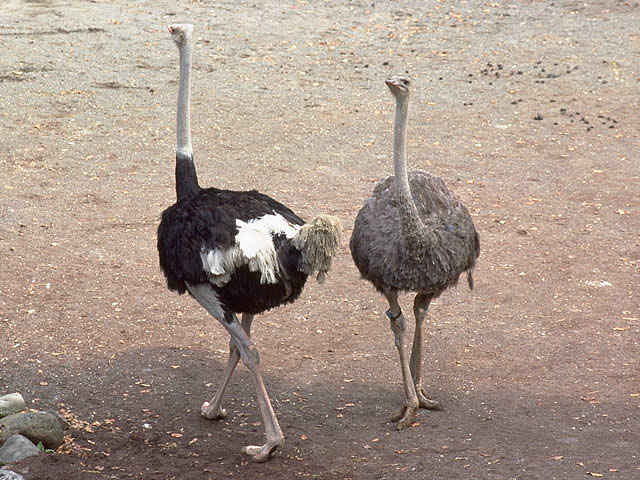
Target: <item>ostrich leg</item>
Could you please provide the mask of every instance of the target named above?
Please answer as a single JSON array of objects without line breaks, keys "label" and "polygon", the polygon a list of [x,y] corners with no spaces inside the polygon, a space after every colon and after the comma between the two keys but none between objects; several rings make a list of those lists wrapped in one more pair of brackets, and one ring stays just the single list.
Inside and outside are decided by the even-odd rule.
[{"label": "ostrich leg", "polygon": [[216,294],[207,284],[201,284],[195,285],[187,284],[188,289],[194,298],[213,316],[222,324],[229,333],[232,341],[237,347],[240,357],[252,374],[254,381],[259,406],[265,427],[266,443],[261,446],[247,446],[243,448],[242,452],[252,457],[255,462],[263,462],[268,460],[272,452],[278,447],[284,445],[284,438],[265,388],[259,368],[260,359],[257,348],[235,315],[222,307]]},{"label": "ostrich leg", "polygon": [[[228,361],[224,371],[222,377],[215,395],[210,402],[204,402],[201,409],[201,413],[204,418],[211,419],[221,419],[226,418],[227,414],[226,410],[221,407],[222,399],[232,374],[235,369],[240,358],[240,354],[236,345],[232,339],[229,347],[230,349]],[[243,313],[241,323],[249,338],[250,334],[251,325],[255,315]]]},{"label": "ostrich leg", "polygon": [[252,373],[256,391],[259,406],[265,427],[266,443],[261,446],[247,446],[242,449],[242,452],[252,457],[255,462],[263,462],[268,460],[272,452],[278,447],[284,445],[284,438],[267,393],[259,368],[260,360],[258,350],[238,321],[234,314],[234,320],[226,326],[237,346],[243,362]]},{"label": "ostrich leg", "polygon": [[414,314],[416,322],[410,364],[410,368],[414,384],[420,407],[432,410],[441,410],[439,402],[427,398],[422,385],[422,356],[423,334],[423,326],[429,305],[433,297],[431,295],[423,293],[418,293],[414,300]]},{"label": "ostrich leg", "polygon": [[398,296],[397,291],[385,292],[390,308],[386,313],[390,320],[390,325],[395,337],[395,344],[399,354],[406,400],[406,404],[394,415],[391,420],[398,423],[397,429],[403,429],[409,427],[414,423],[416,414],[419,407],[419,402],[412,377],[410,368],[405,349],[406,329],[406,323],[400,307],[397,300]]}]

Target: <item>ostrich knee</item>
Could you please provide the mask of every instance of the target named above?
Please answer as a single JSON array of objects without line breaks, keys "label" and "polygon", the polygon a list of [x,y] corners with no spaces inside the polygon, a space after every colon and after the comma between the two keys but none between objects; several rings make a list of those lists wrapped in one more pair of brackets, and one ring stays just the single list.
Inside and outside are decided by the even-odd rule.
[{"label": "ostrich knee", "polygon": [[400,349],[404,347],[404,338],[406,331],[406,322],[402,314],[394,319],[390,320],[390,327],[394,334],[395,338],[395,343],[396,347]]},{"label": "ostrich knee", "polygon": [[255,372],[259,368],[260,362],[260,356],[258,351],[255,345],[252,344],[247,347],[243,349],[240,349],[240,355],[243,362],[247,367],[250,371]]}]

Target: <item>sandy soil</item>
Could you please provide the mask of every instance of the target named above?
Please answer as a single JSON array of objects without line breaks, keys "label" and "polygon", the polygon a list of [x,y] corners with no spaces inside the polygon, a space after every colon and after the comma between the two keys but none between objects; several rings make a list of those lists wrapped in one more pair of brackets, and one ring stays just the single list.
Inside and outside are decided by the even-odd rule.
[{"label": "sandy soil", "polygon": [[[0,126],[4,140],[0,155],[0,393],[21,392],[33,408],[62,410],[73,423],[67,444],[55,453],[12,466],[28,479],[197,479],[246,478],[396,479],[525,479],[640,478],[640,239],[639,97],[640,87],[640,9],[637,1],[306,1],[222,2],[9,0],[0,8]],[[163,24],[187,20],[197,25],[193,107],[194,146],[201,184],[238,189],[256,188],[285,202],[306,218],[320,211],[340,216],[346,226],[344,246],[326,285],[310,283],[298,303],[261,315],[254,325],[266,381],[288,443],[268,464],[255,465],[240,453],[241,446],[262,441],[263,431],[248,370],[239,367],[227,394],[228,420],[212,423],[199,418],[199,405],[211,396],[226,361],[228,339],[222,328],[189,298],[168,293],[156,261],[155,232],[160,212],[174,201],[174,162],[177,53]],[[466,202],[480,231],[483,248],[472,293],[462,286],[439,298],[430,311],[425,356],[425,379],[431,396],[443,402],[443,412],[420,412],[416,426],[397,433],[388,416],[403,401],[400,372],[382,298],[358,277],[346,246],[356,212],[378,179],[391,173],[391,131],[393,103],[382,80],[399,71],[409,73],[417,87],[410,110],[410,165],[439,175]]]}]

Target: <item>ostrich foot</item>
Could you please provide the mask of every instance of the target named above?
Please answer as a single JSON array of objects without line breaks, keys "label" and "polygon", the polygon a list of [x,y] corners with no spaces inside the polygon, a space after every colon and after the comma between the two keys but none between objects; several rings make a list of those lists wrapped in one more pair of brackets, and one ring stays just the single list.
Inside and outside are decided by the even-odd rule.
[{"label": "ostrich foot", "polygon": [[209,402],[203,402],[201,409],[201,415],[205,418],[210,420],[214,420],[223,419],[227,417],[227,411],[220,406],[216,412],[212,405],[210,405]]},{"label": "ostrich foot", "polygon": [[397,422],[397,429],[400,430],[405,429],[409,427],[415,423],[418,408],[406,406],[402,406],[391,418],[391,421]]},{"label": "ostrich foot", "polygon": [[443,410],[439,402],[428,398],[425,393],[421,386],[416,388],[420,408],[438,411]]},{"label": "ostrich foot", "polygon": [[267,441],[264,446],[247,446],[242,449],[242,453],[252,457],[252,460],[258,463],[264,462],[268,460],[273,452],[279,447],[281,443]]}]

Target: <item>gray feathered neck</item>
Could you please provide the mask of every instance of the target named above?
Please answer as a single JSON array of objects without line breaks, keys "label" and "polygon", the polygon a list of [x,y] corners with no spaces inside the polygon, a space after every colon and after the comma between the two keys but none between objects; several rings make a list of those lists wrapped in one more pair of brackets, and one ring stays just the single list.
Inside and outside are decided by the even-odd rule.
[{"label": "gray feathered neck", "polygon": [[403,236],[409,244],[417,244],[421,243],[420,239],[425,237],[426,229],[420,217],[411,193],[408,175],[406,146],[407,140],[408,110],[408,96],[396,95],[396,109],[394,125],[394,172],[396,189],[396,193],[401,220],[401,225]]}]

